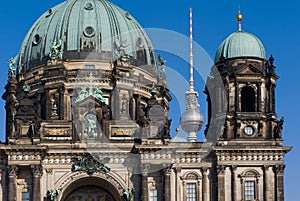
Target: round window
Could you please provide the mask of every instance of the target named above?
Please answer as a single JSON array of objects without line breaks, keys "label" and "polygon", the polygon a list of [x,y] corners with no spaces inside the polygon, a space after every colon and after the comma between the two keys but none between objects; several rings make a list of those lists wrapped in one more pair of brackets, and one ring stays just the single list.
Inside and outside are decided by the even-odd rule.
[{"label": "round window", "polygon": [[93,27],[91,26],[89,26],[85,28],[84,34],[88,37],[93,37],[95,35],[95,31]]},{"label": "round window", "polygon": [[85,9],[90,10],[94,9],[93,8],[93,4],[91,3],[87,3],[86,2]]},{"label": "round window", "polygon": [[131,17],[129,12],[125,12],[125,15],[127,19],[131,20]]},{"label": "round window", "polygon": [[37,45],[41,42],[42,38],[39,34],[36,34],[33,39],[33,44],[36,45]]},{"label": "round window", "polygon": [[244,133],[249,136],[250,136],[254,134],[254,130],[252,126],[246,126],[244,129]]}]

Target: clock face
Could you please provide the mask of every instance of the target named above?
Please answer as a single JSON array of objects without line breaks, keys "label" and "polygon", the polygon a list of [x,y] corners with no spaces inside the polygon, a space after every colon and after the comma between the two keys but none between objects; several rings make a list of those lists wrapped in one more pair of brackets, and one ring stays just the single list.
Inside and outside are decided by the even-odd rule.
[{"label": "clock face", "polygon": [[251,126],[247,126],[244,128],[244,132],[245,134],[250,136],[253,135],[254,131],[253,127]]}]

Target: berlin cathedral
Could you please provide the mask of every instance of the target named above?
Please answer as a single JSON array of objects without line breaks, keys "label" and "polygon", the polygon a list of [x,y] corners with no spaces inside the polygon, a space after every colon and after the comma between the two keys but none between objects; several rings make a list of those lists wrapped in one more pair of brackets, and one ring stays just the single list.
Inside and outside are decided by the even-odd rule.
[{"label": "berlin cathedral", "polygon": [[[242,16],[240,11],[236,18],[238,22],[238,29],[224,40],[217,49],[210,75],[206,79],[205,92],[208,108],[207,115],[208,123],[204,126],[204,117],[200,111],[193,78],[192,31],[191,27],[190,85],[185,94],[186,107],[180,118],[181,129],[187,133],[187,140],[170,129],[169,106],[172,96],[167,84],[167,74],[165,70],[165,60],[155,52],[150,40],[145,31],[129,13],[106,0],[67,0],[45,12],[33,25],[27,34],[17,56],[9,61],[8,80],[2,97],[5,101],[6,117],[6,125],[5,142],[0,144],[0,200],[7,201],[284,201],[284,157],[292,148],[283,146],[282,131],[284,120],[277,117],[275,92],[277,76],[273,55],[267,58],[264,46],[258,38],[250,33],[243,31],[241,26]],[[198,143],[196,134],[201,128],[205,129],[205,141]]]}]

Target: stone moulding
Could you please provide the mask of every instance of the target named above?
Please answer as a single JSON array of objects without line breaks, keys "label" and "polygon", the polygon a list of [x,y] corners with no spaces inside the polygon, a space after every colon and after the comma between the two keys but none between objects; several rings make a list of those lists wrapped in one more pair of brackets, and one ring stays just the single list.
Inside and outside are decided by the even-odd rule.
[{"label": "stone moulding", "polygon": [[[78,172],[72,173],[74,172],[68,172],[58,180],[55,184],[54,189],[60,190],[58,191],[61,192],[58,197],[58,200],[60,200],[62,195],[64,194],[64,192],[68,187],[72,183],[78,180],[89,177],[85,172]],[[98,172],[94,173],[92,177],[97,178],[104,180],[108,182],[117,189],[120,195],[121,196],[122,196],[123,188],[124,190],[127,186],[127,185],[120,176],[116,173],[112,171],[106,174],[103,172]]]}]

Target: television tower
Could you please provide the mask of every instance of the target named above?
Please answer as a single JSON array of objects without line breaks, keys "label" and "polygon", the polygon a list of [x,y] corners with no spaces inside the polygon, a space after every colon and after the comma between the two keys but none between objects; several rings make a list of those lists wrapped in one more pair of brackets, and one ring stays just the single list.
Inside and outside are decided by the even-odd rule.
[{"label": "television tower", "polygon": [[190,73],[189,90],[185,93],[186,99],[186,109],[184,113],[182,114],[180,122],[183,130],[188,133],[188,142],[196,142],[197,137],[196,134],[201,128],[204,122],[204,120],[203,116],[200,112],[199,109],[199,105],[197,100],[198,94],[194,89],[193,68],[193,48],[192,19],[192,8],[190,8]]}]

